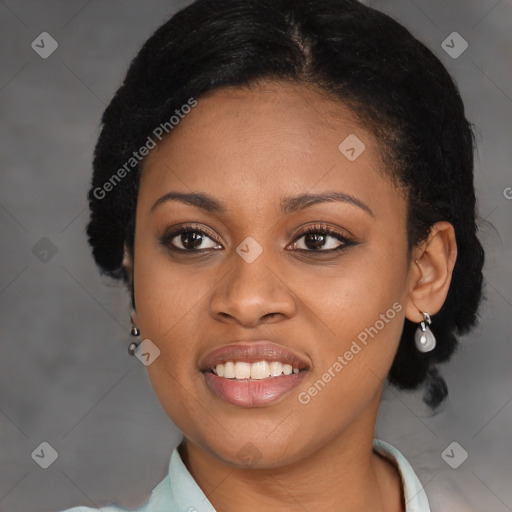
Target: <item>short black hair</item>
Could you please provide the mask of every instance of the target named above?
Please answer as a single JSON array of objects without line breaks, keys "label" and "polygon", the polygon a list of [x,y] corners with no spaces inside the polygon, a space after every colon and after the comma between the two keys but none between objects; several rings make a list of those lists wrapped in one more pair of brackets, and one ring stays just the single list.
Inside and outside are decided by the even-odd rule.
[{"label": "short black hair", "polygon": [[442,309],[432,317],[432,330],[438,340],[435,349],[428,353],[417,352],[414,342],[416,324],[406,319],[397,353],[388,376],[389,382],[401,389],[414,389],[425,382],[424,401],[434,409],[447,397],[447,386],[437,371],[436,364],[448,360],[458,344],[456,336],[468,332],[475,323],[482,294],[484,251],[477,237],[477,218],[473,174],[474,134],[456,85],[438,58],[401,25],[385,14],[352,0],[197,0],[174,15],[149,38],[131,63],[124,81],[102,116],[102,129],[94,153],[92,185],[88,196],[91,215],[87,231],[94,258],[103,273],[129,284],[129,278],[122,264],[124,243],[133,256],[135,217],[141,163],[137,163],[104,194],[104,186],[147,140],[155,128],[165,122],[190,99],[222,87],[246,87],[270,80],[311,86],[328,94],[350,109],[354,116],[376,136],[388,175],[407,191],[408,203],[407,229],[409,250],[428,236],[429,228],[437,221],[447,220],[454,225],[458,254],[448,294]]}]

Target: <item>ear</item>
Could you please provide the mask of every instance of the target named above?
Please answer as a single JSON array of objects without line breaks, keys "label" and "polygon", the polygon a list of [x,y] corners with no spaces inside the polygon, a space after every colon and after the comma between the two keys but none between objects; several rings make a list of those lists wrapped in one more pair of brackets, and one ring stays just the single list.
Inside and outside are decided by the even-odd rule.
[{"label": "ear", "polygon": [[423,320],[423,311],[432,316],[440,310],[446,299],[451,281],[453,270],[457,256],[457,249],[454,229],[451,223],[442,220],[433,225],[426,240],[417,246],[412,252],[412,259],[410,263],[409,286],[409,294],[406,305],[405,312],[405,317],[416,323]]},{"label": "ear", "polygon": [[[124,253],[123,257],[122,266],[125,270],[127,274],[128,278],[129,289],[132,290],[133,288],[133,257],[125,242],[124,247]],[[131,315],[133,325],[137,325],[136,313],[134,310]]]},{"label": "ear", "polygon": [[125,270],[128,276],[130,286],[132,285],[133,281],[133,257],[126,244],[125,242],[124,247],[124,252],[123,257],[122,266]]}]

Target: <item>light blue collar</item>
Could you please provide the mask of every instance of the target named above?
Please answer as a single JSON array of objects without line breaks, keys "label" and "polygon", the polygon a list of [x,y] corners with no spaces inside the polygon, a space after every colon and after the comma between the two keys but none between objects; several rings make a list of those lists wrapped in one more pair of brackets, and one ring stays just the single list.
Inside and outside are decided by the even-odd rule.
[{"label": "light blue collar", "polygon": [[378,439],[374,439],[373,444],[374,451],[387,458],[397,466],[402,479],[406,508],[406,512],[430,512],[430,508],[426,494],[422,485],[410,464],[398,449],[387,443]]},{"label": "light blue collar", "polygon": [[[161,494],[166,495],[166,489],[170,488],[171,500],[165,502],[168,509],[178,512],[201,512],[217,512],[193,478],[184,464],[176,446],[173,452],[170,461],[168,478],[159,485],[165,484]],[[406,512],[430,512],[428,500],[422,485],[410,464],[398,449],[383,441],[377,439],[373,440],[373,450],[392,461],[397,466],[403,482],[406,507]]]}]

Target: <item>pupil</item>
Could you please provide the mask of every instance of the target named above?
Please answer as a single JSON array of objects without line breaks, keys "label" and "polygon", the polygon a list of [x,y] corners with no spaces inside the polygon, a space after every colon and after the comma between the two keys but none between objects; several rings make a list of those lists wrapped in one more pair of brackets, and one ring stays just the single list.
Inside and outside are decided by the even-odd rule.
[{"label": "pupil", "polygon": [[191,248],[195,248],[201,245],[202,241],[202,236],[200,233],[194,232],[186,232],[181,235],[181,242],[184,247],[189,249]]},{"label": "pupil", "polygon": [[313,233],[311,234],[307,234],[305,240],[306,245],[310,248],[321,248],[323,245],[325,241],[325,235]]}]

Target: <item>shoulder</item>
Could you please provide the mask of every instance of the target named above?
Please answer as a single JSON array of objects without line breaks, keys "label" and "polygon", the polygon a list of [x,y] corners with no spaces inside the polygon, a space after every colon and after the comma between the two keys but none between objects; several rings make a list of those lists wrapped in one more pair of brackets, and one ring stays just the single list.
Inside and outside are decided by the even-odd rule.
[{"label": "shoulder", "polygon": [[197,512],[208,512],[215,511],[185,466],[176,447],[171,456],[168,475],[154,488],[147,502],[139,508],[133,509],[126,509],[111,503],[100,508],[94,508],[82,506],[71,508],[59,512],[173,512],[193,510]]},{"label": "shoulder", "polygon": [[169,487],[168,476],[154,488],[148,501],[138,508],[133,509],[133,508],[128,509],[114,504],[103,505],[99,508],[95,508],[84,506],[73,507],[59,512],[177,512],[178,510]]},{"label": "shoulder", "polygon": [[74,507],[60,511],[61,512],[145,512],[150,510],[145,507],[136,509],[127,509],[123,508],[113,505],[106,506],[102,506],[101,508],[93,508],[85,506],[80,506]]},{"label": "shoulder", "polygon": [[100,512],[98,511],[105,512],[125,512],[126,509],[122,509],[117,507],[107,506],[108,507],[103,507],[100,509],[96,508],[92,508],[84,506],[76,506],[78,507],[74,507],[60,511],[61,512]]},{"label": "shoulder", "polygon": [[[413,469],[402,453],[395,447],[385,442],[375,439],[373,445],[374,450],[393,461],[397,465],[402,478],[406,503],[406,512],[439,512],[447,510],[461,512],[476,512],[480,510],[488,510],[488,504],[482,503],[481,489],[475,489],[467,484],[468,479],[454,474],[452,469],[439,468],[435,462],[439,457],[439,450],[431,448],[421,449],[415,459],[418,466],[422,468],[422,472],[433,476],[426,479],[423,485]],[[428,490],[428,500],[424,490],[426,486]],[[476,506],[478,502],[482,506]]]},{"label": "shoulder", "polygon": [[412,467],[402,453],[395,447],[383,441],[376,439],[372,442],[374,451],[385,457],[395,464],[400,474],[402,481],[406,508],[406,512],[431,512],[430,506],[424,488]]}]

